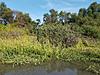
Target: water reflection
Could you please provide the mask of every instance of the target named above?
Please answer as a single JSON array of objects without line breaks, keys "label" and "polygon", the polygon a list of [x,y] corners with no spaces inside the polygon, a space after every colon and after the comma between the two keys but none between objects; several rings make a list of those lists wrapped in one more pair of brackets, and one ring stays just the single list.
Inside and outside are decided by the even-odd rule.
[{"label": "water reflection", "polygon": [[79,68],[74,65],[68,63],[60,62],[50,62],[43,65],[35,66],[30,65],[22,66],[18,66],[14,68],[13,67],[9,65],[7,66],[2,66],[1,64],[0,69],[0,75],[95,75],[89,72],[85,72],[78,69]]}]

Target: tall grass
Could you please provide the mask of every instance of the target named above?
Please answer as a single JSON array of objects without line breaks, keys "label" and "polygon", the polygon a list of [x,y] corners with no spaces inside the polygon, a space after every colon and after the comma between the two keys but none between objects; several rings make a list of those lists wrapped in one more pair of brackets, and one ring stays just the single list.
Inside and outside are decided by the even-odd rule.
[{"label": "tall grass", "polygon": [[[9,63],[17,63],[21,61],[22,62],[23,61],[23,63],[27,63],[27,62],[23,61],[24,58],[26,57],[25,61],[27,59],[28,62],[30,62],[33,61],[33,59],[36,59],[36,60],[39,59],[40,60],[40,59],[47,60],[50,58],[51,59],[51,58],[56,58],[56,59],[63,59],[63,60],[68,60],[68,61],[71,61],[72,60],[72,61],[74,60],[77,61],[78,60],[78,61],[86,61],[87,62],[87,61],[98,61],[99,62],[100,61],[100,49],[98,47],[87,47],[82,44],[82,41],[80,40],[79,43],[76,45],[76,47],[71,47],[71,48],[64,48],[62,49],[61,47],[55,47],[49,43],[49,41],[46,42],[45,44],[42,44],[37,41],[37,38],[33,36],[28,36],[28,35],[21,36],[13,39],[10,39],[11,38],[3,39],[3,38],[0,38],[0,59],[4,63],[6,62],[6,63],[9,62]],[[22,58],[22,61],[21,61],[21,59],[20,59],[20,61],[18,60],[19,58]],[[18,58],[18,59],[15,58]],[[10,60],[8,61],[8,60]],[[31,59],[32,59],[32,60]],[[11,61],[10,61],[11,60]]]}]

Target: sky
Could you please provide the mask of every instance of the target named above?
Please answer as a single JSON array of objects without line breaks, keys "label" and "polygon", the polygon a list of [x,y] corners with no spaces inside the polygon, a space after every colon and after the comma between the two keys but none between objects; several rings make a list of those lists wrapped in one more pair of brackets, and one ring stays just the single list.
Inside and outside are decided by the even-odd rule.
[{"label": "sky", "polygon": [[13,10],[21,11],[27,13],[29,13],[31,18],[34,20],[39,18],[40,19],[42,20],[43,16],[44,13],[48,13],[51,8],[52,10],[52,8],[58,11],[62,11],[61,10],[68,12],[74,12],[72,13],[76,12],[77,13],[78,12],[80,8],[87,8],[91,3],[96,1],[96,2],[100,3],[100,0],[0,0],[0,2],[5,2],[5,3],[7,6],[8,7],[12,9]]}]

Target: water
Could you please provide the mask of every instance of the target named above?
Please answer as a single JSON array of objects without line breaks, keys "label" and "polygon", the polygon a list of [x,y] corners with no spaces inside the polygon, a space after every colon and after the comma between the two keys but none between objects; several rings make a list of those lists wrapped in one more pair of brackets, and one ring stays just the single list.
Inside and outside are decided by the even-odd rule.
[{"label": "water", "polygon": [[96,75],[90,72],[85,71],[81,69],[80,70],[80,65],[75,65],[74,63],[74,65],[69,63],[59,62],[48,62],[50,63],[46,63],[42,65],[34,66],[32,64],[28,65],[18,66],[14,67],[10,65],[0,65],[0,75]]}]

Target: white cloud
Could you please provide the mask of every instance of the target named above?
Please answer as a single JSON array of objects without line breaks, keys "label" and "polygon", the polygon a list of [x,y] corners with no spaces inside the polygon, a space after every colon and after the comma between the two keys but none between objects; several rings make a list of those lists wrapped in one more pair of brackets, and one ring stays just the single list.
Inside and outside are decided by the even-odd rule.
[{"label": "white cloud", "polygon": [[77,13],[81,7],[82,6],[78,7],[80,6],[77,6],[77,2],[85,2],[87,0],[45,0],[46,4],[45,2],[45,5],[42,5],[40,6],[41,8],[49,10],[53,8],[54,9],[58,11],[62,11],[61,10],[68,12]]},{"label": "white cloud", "polygon": [[45,5],[40,5],[41,8],[46,9],[50,9],[54,8],[65,7],[65,6],[68,7],[72,6],[72,4],[68,2],[67,2],[64,0],[45,0]]},{"label": "white cloud", "polygon": [[45,9],[48,8],[50,8],[48,9],[54,8],[53,3],[49,0],[45,0],[45,5],[40,5],[40,7]]},{"label": "white cloud", "polygon": [[67,0],[70,1],[76,2],[74,1],[79,2],[85,2],[87,0]]}]

